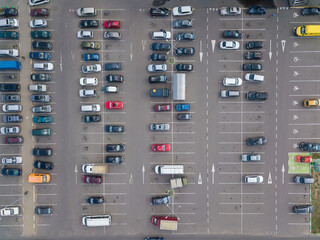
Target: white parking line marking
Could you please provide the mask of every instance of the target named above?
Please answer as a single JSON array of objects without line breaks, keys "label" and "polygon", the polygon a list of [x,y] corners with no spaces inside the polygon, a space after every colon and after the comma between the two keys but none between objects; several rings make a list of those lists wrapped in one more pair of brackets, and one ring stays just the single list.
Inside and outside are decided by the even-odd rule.
[{"label": "white parking line marking", "polygon": [[241,215],[239,214],[243,215],[241,214],[248,215],[262,215],[265,213],[247,213],[243,212],[241,213],[218,213],[221,215]]}]

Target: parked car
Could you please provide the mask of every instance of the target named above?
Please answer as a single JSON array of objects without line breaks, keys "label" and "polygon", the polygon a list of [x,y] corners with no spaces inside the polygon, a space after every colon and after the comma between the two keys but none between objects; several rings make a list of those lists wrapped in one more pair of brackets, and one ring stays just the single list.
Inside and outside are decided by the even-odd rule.
[{"label": "parked car", "polygon": [[23,143],[23,137],[17,136],[13,137],[5,137],[4,139],[4,143],[7,144],[19,144]]},{"label": "parked car", "polygon": [[34,116],[33,119],[33,123],[37,124],[44,123],[52,123],[53,121],[52,117],[50,116]]},{"label": "parked car", "polygon": [[97,14],[97,12],[95,8],[91,7],[85,7],[83,8],[78,8],[76,11],[77,15],[80,17],[89,17],[96,16]]},{"label": "parked car", "polygon": [[35,6],[44,4],[49,2],[49,0],[29,0],[29,5],[31,6]]},{"label": "parked car", "polygon": [[164,43],[154,42],[156,43],[152,43],[151,48],[154,51],[170,51],[171,47],[171,44],[169,43]]},{"label": "parked car", "polygon": [[48,206],[38,206],[36,207],[35,208],[35,214],[40,215],[45,215],[52,214],[53,210],[52,207]]},{"label": "parked car", "polygon": [[187,47],[183,48],[176,48],[175,54],[178,56],[190,56],[194,55],[195,49],[192,47]]},{"label": "parked car", "polygon": [[22,115],[20,114],[16,114],[18,115],[3,115],[3,122],[6,123],[21,123],[23,119]]},{"label": "parked car", "polygon": [[249,146],[254,146],[265,145],[267,142],[267,138],[265,137],[251,137],[253,138],[249,138],[246,140],[246,144]]},{"label": "parked car", "polygon": [[232,38],[241,39],[242,37],[242,31],[234,30],[227,30],[223,32],[223,36],[226,38]]},{"label": "parked car", "polygon": [[111,63],[106,63],[105,66],[105,70],[108,71],[116,71],[114,70],[118,71],[122,69],[122,64],[119,62],[113,62]]},{"label": "parked car", "polygon": [[3,165],[8,164],[22,164],[22,157],[17,157],[14,156],[10,157],[6,157],[2,158],[2,161],[1,162]]},{"label": "parked car", "polygon": [[119,92],[119,88],[116,86],[106,85],[108,86],[103,87],[102,90],[104,93],[117,93]]},{"label": "parked car", "polygon": [[176,36],[176,40],[179,41],[185,40],[190,41],[191,41],[195,40],[195,36],[194,33],[190,33],[187,32],[183,33],[177,33]]},{"label": "parked car", "polygon": [[310,176],[302,176],[296,175],[298,176],[294,176],[293,181],[298,184],[313,184],[314,182],[314,178]]},{"label": "parked car", "polygon": [[171,105],[169,104],[158,104],[154,106],[154,110],[157,112],[167,111],[171,111]]},{"label": "parked car", "polygon": [[36,39],[50,39],[51,37],[51,32],[47,31],[40,31],[36,30],[38,31],[32,31],[30,32],[31,38]]},{"label": "parked car", "polygon": [[263,42],[261,41],[251,41],[246,43],[246,48],[249,49],[261,49],[263,46]]},{"label": "parked car", "polygon": [[245,63],[247,64],[243,64],[243,70],[246,71],[258,71],[262,70],[262,65],[258,63]]},{"label": "parked car", "polygon": [[163,17],[168,16],[169,12],[168,8],[167,8],[161,7],[163,8],[150,8],[150,16],[154,17],[159,16]]},{"label": "parked car", "polygon": [[0,133],[3,134],[16,134],[20,133],[20,127],[18,126],[11,126],[9,127],[1,127],[0,129]]},{"label": "parked car", "polygon": [[43,71],[53,71],[54,69],[54,65],[52,63],[42,62],[37,62],[33,63],[33,68],[34,70]]},{"label": "parked car", "polygon": [[220,95],[221,98],[237,97],[241,96],[240,95],[240,91],[236,90],[221,90]]},{"label": "parked car", "polygon": [[174,20],[173,23],[173,28],[191,28],[193,25],[193,20],[191,19],[183,19],[179,20]]},{"label": "parked car", "polygon": [[0,39],[4,39],[17,40],[19,39],[19,32],[15,31],[0,31]]},{"label": "parked car", "polygon": [[157,76],[149,76],[149,83],[166,83],[167,81],[167,76],[165,75],[159,75]]},{"label": "parked car", "polygon": [[96,86],[98,83],[98,79],[96,78],[91,78],[84,77],[80,78],[80,82],[79,80],[81,86]]},{"label": "parked car", "polygon": [[182,104],[176,104],[176,111],[189,111],[190,109],[190,104],[186,103]]},{"label": "parked car", "polygon": [[52,170],[54,168],[54,164],[51,162],[46,162],[37,160],[35,161],[34,162],[34,168],[46,170]]},{"label": "parked car", "polygon": [[34,19],[30,21],[30,27],[33,28],[38,28],[47,27],[47,25],[48,25],[46,20],[44,19]]},{"label": "parked car", "polygon": [[37,74],[31,74],[30,77],[32,81],[50,81],[51,79],[51,74],[47,73],[41,73]]},{"label": "parked car", "polygon": [[94,97],[98,94],[97,93],[95,89],[80,89],[79,92],[79,96],[82,97]]},{"label": "parked car", "polygon": [[47,92],[47,85],[43,84],[29,84],[28,89],[30,90],[28,91],[39,92]]},{"label": "parked car", "polygon": [[95,28],[99,27],[99,21],[97,20],[81,20],[80,23],[80,27],[83,28]]},{"label": "parked car", "polygon": [[265,15],[267,10],[265,7],[261,6],[251,6],[250,8],[249,6],[248,14],[255,15]]},{"label": "parked car", "polygon": [[166,31],[163,29],[159,30],[161,31],[156,31],[151,33],[151,38],[154,40],[167,40],[171,39],[171,33],[170,31]]},{"label": "parked car", "polygon": [[259,175],[249,175],[244,177],[244,182],[250,184],[258,184],[263,183],[263,176]]},{"label": "parked car", "polygon": [[93,38],[93,31],[87,30],[83,31],[85,30],[81,30],[77,32],[77,38],[82,39],[89,39]]},{"label": "parked car", "polygon": [[110,74],[106,76],[106,81],[110,83],[110,82],[121,83],[122,83],[124,79],[122,75],[118,75]]},{"label": "parked car", "polygon": [[52,48],[52,43],[50,42],[34,41],[32,43],[33,48],[43,50],[51,50]]},{"label": "parked car", "polygon": [[261,100],[263,101],[268,99],[268,93],[266,92],[250,91],[246,94],[246,98],[249,100]]},{"label": "parked car", "polygon": [[193,11],[191,6],[177,6],[179,7],[174,7],[172,10],[172,12],[173,16],[185,16],[190,15],[194,12]]},{"label": "parked car", "polygon": [[247,73],[245,76],[245,80],[252,82],[263,82],[264,80],[264,76],[262,75],[255,74],[251,73]]},{"label": "parked car", "polygon": [[101,116],[99,115],[86,115],[84,116],[83,117],[83,122],[87,123],[94,122],[100,122],[101,120]]},{"label": "parked car", "polygon": [[121,156],[106,156],[106,163],[111,164],[122,164],[123,162],[123,157]]},{"label": "parked car", "polygon": [[167,196],[157,196],[153,197],[151,201],[152,205],[165,205],[171,203],[171,196],[165,195]]},{"label": "parked car", "polygon": [[19,215],[20,213],[20,208],[18,207],[7,207],[0,209],[0,216],[8,216]]},{"label": "parked car", "polygon": [[220,10],[220,14],[223,16],[233,16],[240,15],[241,13],[241,8],[239,7],[221,7]]},{"label": "parked car", "polygon": [[191,120],[192,118],[192,114],[190,113],[186,113],[182,114],[178,114],[177,117],[178,120]]},{"label": "parked car", "polygon": [[111,133],[120,133],[124,132],[124,126],[120,125],[106,125],[105,127],[105,131]]},{"label": "parked car", "polygon": [[170,150],[170,144],[153,144],[152,147],[152,151],[155,152],[169,152]]},{"label": "parked car", "polygon": [[320,8],[304,8],[302,9],[301,10],[301,15],[305,16],[308,15],[320,15]]},{"label": "parked car", "polygon": [[109,21],[105,21],[104,23],[104,27],[108,29],[109,28],[116,29],[120,28],[120,21],[110,20]]},{"label": "parked car", "polygon": [[125,151],[125,145],[123,144],[108,144],[106,147],[106,151],[109,152],[121,152]]},{"label": "parked car", "polygon": [[298,206],[294,206],[293,208],[293,212],[297,214],[306,214],[313,213],[314,211],[314,207],[311,205],[302,205]]},{"label": "parked car", "polygon": [[242,154],[241,156],[241,160],[245,162],[258,161],[262,160],[261,159],[261,155],[257,154],[254,154],[253,152],[249,154]]},{"label": "parked car", "polygon": [[83,178],[83,183],[94,184],[101,184],[103,180],[103,177],[98,175],[84,175]]},{"label": "parked car", "polygon": [[167,71],[167,65],[165,64],[149,64],[147,68],[148,72],[162,72]]},{"label": "parked car", "polygon": [[4,102],[20,102],[21,100],[21,96],[18,94],[5,94],[1,95],[1,101]]},{"label": "parked car", "polygon": [[30,52],[29,55],[30,59],[45,60],[50,60],[51,58],[50,53],[44,52]]},{"label": "parked car", "polygon": [[176,71],[186,71],[188,72],[193,70],[193,65],[191,64],[176,64]]},{"label": "parked car", "polygon": [[154,53],[150,55],[150,60],[153,61],[167,61],[168,57],[167,58],[167,54],[158,53]]},{"label": "parked car", "polygon": [[109,109],[123,109],[124,105],[122,101],[107,101],[105,105],[106,108]]},{"label": "parked car", "polygon": [[94,73],[101,72],[102,69],[101,64],[91,64],[93,65],[88,65],[82,66],[82,72],[85,73]]},{"label": "parked car", "polygon": [[153,131],[166,131],[170,130],[170,124],[164,123],[157,123],[153,124],[150,124],[150,130]]},{"label": "parked car", "polygon": [[2,107],[2,111],[5,112],[21,112],[22,110],[22,105],[20,104],[4,104]]},{"label": "parked car", "polygon": [[307,163],[308,163],[312,162],[312,158],[311,156],[297,155],[296,156],[296,162]]},{"label": "parked car", "polygon": [[0,92],[19,92],[21,88],[20,84],[10,83],[0,83]]},{"label": "parked car", "polygon": [[320,105],[320,99],[306,99],[304,100],[303,101],[303,106],[306,107],[319,107]]},{"label": "parked car", "polygon": [[18,15],[18,10],[14,8],[8,8],[4,7],[6,8],[1,8],[0,11],[0,17],[14,17]]},{"label": "parked car", "polygon": [[34,9],[30,9],[30,16],[35,17],[45,17],[49,15],[49,9],[45,8],[32,8]]},{"label": "parked car", "polygon": [[240,78],[224,78],[222,82],[224,86],[241,86],[242,84],[242,79]]},{"label": "parked car", "polygon": [[235,50],[239,49],[240,45],[241,44],[237,41],[221,41],[220,44],[220,49],[225,50]]},{"label": "parked car", "polygon": [[110,40],[119,40],[121,39],[121,35],[120,32],[112,31],[108,31],[103,33],[105,34],[103,35],[105,39]]},{"label": "parked car", "polygon": [[86,50],[99,50],[100,48],[100,43],[96,41],[84,41],[81,43],[81,47]]},{"label": "parked car", "polygon": [[35,113],[49,113],[53,110],[52,109],[51,105],[42,105],[38,106],[32,107],[32,112]]},{"label": "parked car", "polygon": [[90,205],[96,204],[100,204],[104,203],[104,197],[102,196],[92,196],[87,198],[87,203],[92,204]]},{"label": "parked car", "polygon": [[263,57],[263,52],[246,52],[245,55],[245,59],[250,60],[261,60]]},{"label": "parked car", "polygon": [[51,134],[51,129],[49,128],[45,128],[43,129],[33,129],[32,131],[32,135],[35,136],[50,136]]},{"label": "parked car", "polygon": [[16,168],[2,168],[2,175],[11,176],[18,176],[22,175],[22,169]]},{"label": "parked car", "polygon": [[301,142],[299,145],[299,149],[302,151],[305,151],[316,152],[320,151],[320,144],[318,143],[305,142]]},{"label": "parked car", "polygon": [[38,157],[47,156],[51,156],[53,154],[53,150],[50,148],[33,148],[32,152],[33,156]]}]

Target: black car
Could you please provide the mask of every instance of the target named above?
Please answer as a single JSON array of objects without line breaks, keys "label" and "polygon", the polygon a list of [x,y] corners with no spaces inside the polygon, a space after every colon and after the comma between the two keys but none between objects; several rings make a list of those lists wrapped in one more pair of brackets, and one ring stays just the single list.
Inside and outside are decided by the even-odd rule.
[{"label": "black car", "polygon": [[265,7],[261,6],[251,6],[248,11],[248,14],[255,15],[262,15],[266,14],[267,9]]},{"label": "black car", "polygon": [[249,100],[267,100],[268,98],[268,93],[266,92],[250,91],[246,94],[246,98]]},{"label": "black car", "polygon": [[154,53],[150,55],[150,60],[153,61],[167,61],[168,57],[167,59],[167,54],[163,54],[159,53],[160,54],[156,53]]},{"label": "black car", "polygon": [[33,41],[32,43],[32,47],[36,49],[49,50],[53,49],[52,48],[52,43],[50,42],[37,41]]},{"label": "black car", "polygon": [[111,133],[119,133],[124,132],[124,126],[118,125],[106,125],[105,127],[105,131]]},{"label": "black car", "polygon": [[317,152],[320,151],[320,144],[318,143],[302,142],[299,145],[299,149],[303,151]]},{"label": "black car", "polygon": [[20,102],[21,100],[21,98],[19,94],[5,94],[1,96],[2,103],[3,102]]},{"label": "black car", "polygon": [[48,31],[32,31],[30,32],[31,38],[36,39],[50,39],[51,37],[51,33]]},{"label": "black car", "polygon": [[18,40],[19,38],[19,32],[15,31],[0,31],[0,39],[7,39]]},{"label": "black car", "polygon": [[152,50],[157,51],[170,51],[171,47],[171,44],[169,43],[163,43],[155,42],[157,43],[152,43],[151,48]]},{"label": "black car", "polygon": [[192,114],[190,113],[186,113],[182,114],[178,114],[177,117],[178,120],[191,120],[192,118]]},{"label": "black car", "polygon": [[48,170],[52,170],[54,168],[54,164],[51,162],[35,161],[34,162],[34,168]]},{"label": "black car", "polygon": [[0,16],[3,17],[13,17],[18,15],[18,10],[14,8],[1,8],[0,11]]},{"label": "black car", "polygon": [[2,175],[13,176],[20,176],[22,174],[22,170],[18,168],[2,168]]},{"label": "black car", "polygon": [[166,83],[167,81],[167,75],[160,75],[156,76],[149,76],[149,83]]},{"label": "black car", "polygon": [[30,77],[32,81],[50,81],[51,79],[51,74],[47,73],[42,73],[38,74],[31,74]]},{"label": "black car", "polygon": [[192,71],[193,69],[193,65],[191,64],[177,64],[176,66],[176,70],[179,71]]},{"label": "black car", "polygon": [[246,48],[249,49],[261,49],[263,46],[263,42],[261,41],[251,41],[246,43]]},{"label": "black car", "polygon": [[83,122],[87,123],[94,122],[100,122],[101,120],[101,116],[99,115],[85,115],[83,118]]},{"label": "black car", "polygon": [[3,118],[3,122],[6,123],[21,123],[23,119],[22,117],[23,116],[19,114],[17,115],[4,115]]},{"label": "black car", "polygon": [[100,204],[104,203],[104,197],[102,196],[92,196],[87,198],[87,203],[92,204],[90,205],[96,204]]},{"label": "black car", "polygon": [[241,31],[233,30],[226,30],[225,32],[224,30],[223,36],[226,38],[232,38],[241,39],[242,37],[242,33]]},{"label": "black car", "polygon": [[193,33],[189,33],[185,32],[187,33],[177,33],[176,36],[176,40],[178,41],[185,40],[190,41],[195,40],[195,35]]},{"label": "black car", "polygon": [[106,163],[113,164],[122,164],[122,163],[124,159],[122,156],[106,156],[106,160],[105,158]]},{"label": "black car", "polygon": [[171,196],[155,196],[157,197],[153,197],[151,203],[152,201],[152,205],[156,205],[169,204],[171,201]]},{"label": "black car", "polygon": [[125,145],[123,144],[108,144],[106,147],[106,151],[109,152],[123,152],[125,149]]},{"label": "black car", "polygon": [[106,81],[109,82],[117,82],[122,83],[124,78],[122,75],[118,75],[110,74],[106,76]]},{"label": "black car", "polygon": [[180,20],[174,20],[173,23],[173,27],[176,28],[189,28],[193,26],[193,21],[190,19],[182,19]]},{"label": "black car", "polygon": [[50,214],[52,213],[52,207],[48,206],[39,206],[35,207],[35,214],[39,215]]},{"label": "black car", "polygon": [[20,84],[10,83],[1,83],[0,86],[0,92],[19,92],[21,88]]},{"label": "black car", "polygon": [[99,21],[97,20],[81,20],[80,23],[80,27],[83,28],[95,28],[99,27]]},{"label": "black car", "polygon": [[267,141],[266,137],[256,137],[252,138],[248,138],[246,141],[246,144],[249,146],[253,146],[264,145],[268,142]]},{"label": "black car", "polygon": [[194,55],[195,49],[192,47],[186,47],[184,48],[176,48],[175,54],[178,56],[183,56],[181,55],[190,56]]},{"label": "black car", "polygon": [[301,205],[299,206],[294,206],[293,208],[293,212],[297,214],[308,214],[314,212],[314,207],[311,205]]},{"label": "black car", "polygon": [[162,16],[160,17],[168,16],[169,12],[170,11],[166,8],[151,8],[150,11],[150,16],[154,17],[157,16]]},{"label": "black car", "polygon": [[254,59],[259,60],[261,60],[263,57],[263,52],[246,52],[244,56],[245,56],[245,59],[250,60]]},{"label": "black car", "polygon": [[50,156],[54,153],[53,152],[51,148],[33,148],[32,154],[37,157],[40,156]]},{"label": "black car", "polygon": [[113,62],[115,63],[106,63],[105,66],[105,70],[108,71],[121,70],[122,68],[122,64],[118,62]]},{"label": "black car", "polygon": [[262,70],[262,65],[257,63],[245,63],[247,64],[243,64],[243,70],[246,71],[258,71]]},{"label": "black car", "polygon": [[320,8],[304,8],[302,9],[301,10],[301,15],[305,16],[306,15],[320,15]]}]

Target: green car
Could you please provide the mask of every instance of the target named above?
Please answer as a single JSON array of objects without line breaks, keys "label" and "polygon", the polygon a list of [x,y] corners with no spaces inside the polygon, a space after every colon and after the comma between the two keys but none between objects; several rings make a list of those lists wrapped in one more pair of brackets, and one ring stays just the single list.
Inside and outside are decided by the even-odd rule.
[{"label": "green car", "polygon": [[31,38],[36,39],[50,39],[51,37],[51,33],[48,31],[31,31]]},{"label": "green car", "polygon": [[51,116],[37,116],[33,117],[33,123],[37,123],[35,124],[42,123],[52,123],[52,121],[53,121]]},{"label": "green car", "polygon": [[19,39],[19,33],[16,31],[0,31],[0,39],[10,39],[15,40]]},{"label": "green car", "polygon": [[47,129],[33,129],[32,131],[32,135],[35,136],[50,136],[51,134],[51,129],[49,128],[45,128]]}]

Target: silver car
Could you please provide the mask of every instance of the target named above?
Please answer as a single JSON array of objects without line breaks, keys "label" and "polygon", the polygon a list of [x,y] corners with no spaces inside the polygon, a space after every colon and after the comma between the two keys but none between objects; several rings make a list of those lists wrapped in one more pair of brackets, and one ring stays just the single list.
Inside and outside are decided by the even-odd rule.
[{"label": "silver car", "polygon": [[10,127],[1,127],[0,130],[1,134],[16,134],[20,133],[20,130],[19,126],[14,126]]},{"label": "silver car", "polygon": [[157,123],[153,124],[150,124],[150,130],[153,131],[166,131],[170,130],[170,124],[164,123]]},{"label": "silver car", "polygon": [[37,106],[32,108],[32,112],[35,113],[49,113],[53,110],[52,109],[51,105],[43,105],[41,106]]},{"label": "silver car", "polygon": [[21,164],[22,162],[22,157],[7,157],[2,158],[2,164]]},{"label": "silver car", "polygon": [[241,8],[239,7],[221,7],[220,12],[221,15],[224,16],[231,16],[240,15],[241,13]]}]

